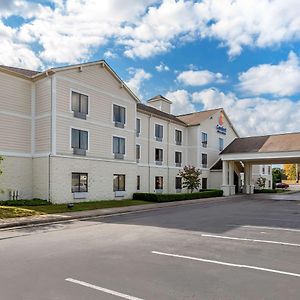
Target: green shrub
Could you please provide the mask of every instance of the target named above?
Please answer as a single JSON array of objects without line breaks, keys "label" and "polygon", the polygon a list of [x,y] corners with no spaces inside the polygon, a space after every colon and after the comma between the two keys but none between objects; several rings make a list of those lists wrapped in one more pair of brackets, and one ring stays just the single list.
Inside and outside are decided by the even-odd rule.
[{"label": "green shrub", "polygon": [[167,202],[176,201],[187,200],[205,198],[215,197],[219,197],[223,195],[223,191],[221,190],[204,190],[199,192],[193,193],[188,193],[166,194],[144,193],[134,193],[133,196],[133,200],[141,200],[155,202]]},{"label": "green shrub", "polygon": [[278,191],[275,189],[254,189],[254,193],[275,193]]},{"label": "green shrub", "polygon": [[0,205],[3,206],[33,206],[48,205],[51,203],[46,200],[38,199],[33,199],[29,200],[8,200],[0,201]]}]

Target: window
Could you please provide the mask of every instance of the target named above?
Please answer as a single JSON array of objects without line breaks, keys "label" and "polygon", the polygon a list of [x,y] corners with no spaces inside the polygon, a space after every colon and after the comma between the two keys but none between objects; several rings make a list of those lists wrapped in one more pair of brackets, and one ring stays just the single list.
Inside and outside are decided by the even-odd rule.
[{"label": "window", "polygon": [[140,177],[138,174],[137,179],[137,189],[139,192],[140,188]]},{"label": "window", "polygon": [[141,146],[137,144],[136,147],[136,161],[138,162],[140,160],[141,154]]},{"label": "window", "polygon": [[86,155],[86,150],[88,150],[88,132],[86,131],[75,129],[72,128],[71,147],[72,145],[73,151],[73,153],[79,155]]},{"label": "window", "polygon": [[268,180],[268,187],[271,188],[271,182],[272,181]]},{"label": "window", "polygon": [[125,108],[114,104],[113,107],[113,120],[115,123],[115,127],[124,128],[125,122]]},{"label": "window", "polygon": [[224,139],[223,138],[219,138],[219,151],[222,151],[224,148]]},{"label": "window", "polygon": [[182,131],[180,130],[175,130],[175,139],[176,145],[181,145],[182,143]]},{"label": "window", "polygon": [[86,173],[72,173],[72,193],[81,192],[87,192],[88,190],[88,174]]},{"label": "window", "polygon": [[265,174],[265,166],[262,166],[262,174]]},{"label": "window", "polygon": [[125,138],[117,137],[113,137],[113,152],[115,156],[116,159],[123,159],[125,154]]},{"label": "window", "polygon": [[155,137],[157,141],[162,141],[163,137],[163,126],[158,124],[155,124]]},{"label": "window", "polygon": [[207,189],[207,178],[202,178],[202,189]]},{"label": "window", "polygon": [[176,177],[175,185],[175,189],[177,190],[181,190],[182,188],[182,178],[180,177]]},{"label": "window", "polygon": [[156,148],[155,151],[155,158],[156,164],[161,165],[163,161],[163,150],[161,149]]},{"label": "window", "polygon": [[205,149],[207,146],[208,137],[207,133],[202,132],[202,145]]},{"label": "window", "polygon": [[271,175],[271,166],[268,166],[268,174]]},{"label": "window", "polygon": [[203,153],[202,154],[202,168],[207,168],[207,163],[208,159],[207,154]]},{"label": "window", "polygon": [[175,163],[177,167],[181,167],[182,159],[182,152],[175,152]]},{"label": "window", "polygon": [[82,119],[86,119],[86,115],[88,114],[88,96],[72,91],[72,110],[74,113],[74,117],[80,118]]},{"label": "window", "polygon": [[114,174],[113,181],[113,190],[114,192],[119,191],[125,191],[125,175]]},{"label": "window", "polygon": [[140,135],[141,131],[141,120],[137,118],[136,121],[136,136],[138,137]]},{"label": "window", "polygon": [[156,176],[155,179],[155,189],[158,190],[162,190],[163,188],[163,177],[161,176]]}]

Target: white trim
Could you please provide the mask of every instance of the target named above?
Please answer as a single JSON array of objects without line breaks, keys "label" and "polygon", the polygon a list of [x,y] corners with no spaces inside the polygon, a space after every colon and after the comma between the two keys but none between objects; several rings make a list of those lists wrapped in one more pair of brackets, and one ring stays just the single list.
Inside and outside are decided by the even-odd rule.
[{"label": "white trim", "polygon": [[51,112],[46,112],[48,113],[45,113],[38,115],[35,116],[35,120],[38,120],[44,118],[51,117]]},{"label": "white trim", "polygon": [[0,155],[2,156],[15,157],[22,157],[31,158],[32,156],[31,152],[25,153],[27,152],[21,152],[5,151],[0,151]]},{"label": "white trim", "polygon": [[[114,94],[112,94],[108,92],[104,91],[101,89],[95,87],[76,80],[59,75],[56,75],[57,79],[64,80],[69,82],[83,87],[105,95],[122,101],[122,102],[126,102],[132,104],[132,101],[126,99]],[[138,102],[134,99],[133,98],[134,103],[136,103]]]},{"label": "white trim", "polygon": [[36,92],[35,85],[33,82],[31,85],[31,152],[32,156],[34,155],[36,146],[35,145],[35,122],[36,104]]},{"label": "white trim", "polygon": [[164,142],[165,138],[165,135],[164,124],[154,121],[153,136],[154,140],[156,141],[157,136],[156,138],[155,133],[157,132],[155,132],[156,130],[155,129],[156,125],[159,125],[163,127],[163,134],[162,141],[160,143]]},{"label": "white trim", "polygon": [[[279,159],[277,160],[288,158],[286,159],[299,158],[300,160],[300,151],[287,151],[285,152],[269,152],[249,153],[239,153],[225,154],[221,154],[221,159],[224,160],[250,160],[248,161],[255,160],[266,160]],[[267,164],[267,163],[268,162],[264,163]]]},{"label": "white trim", "polygon": [[[179,147],[183,146],[183,130],[179,129],[176,127],[174,127],[174,144],[177,146],[181,146]],[[181,131],[181,145],[177,145],[176,142],[176,130],[179,131]]]},{"label": "white trim", "polygon": [[[114,102],[112,102],[112,118],[111,118],[113,125],[114,128],[117,128],[122,130],[122,129],[124,130],[127,126],[127,119],[128,115],[127,110],[128,112],[128,107],[125,105]],[[125,109],[125,117],[124,128],[117,127],[115,126],[114,115],[114,108],[113,110],[114,105],[121,107]]]},{"label": "white trim", "polygon": [[32,118],[32,117],[33,116],[20,113],[16,113],[14,112],[4,111],[0,110],[0,114],[1,114],[9,116],[17,117],[22,118],[29,120],[33,119]]},{"label": "white trim", "polygon": [[76,92],[75,93],[83,95],[88,97],[88,112],[86,116],[88,117],[90,113],[90,95],[87,93],[83,92],[79,90],[73,89],[75,88],[70,88],[69,97],[69,105],[70,113],[74,114],[73,113],[72,106],[72,92]]},{"label": "white trim", "polygon": [[161,161],[163,165],[164,163],[164,148],[156,147],[155,145],[154,150],[154,162],[156,162],[155,158],[156,152],[155,154],[156,150],[157,149],[158,149],[162,150],[162,161]]},{"label": "white trim", "polygon": [[54,156],[51,157],[65,158],[70,159],[81,159],[86,160],[99,161],[110,162],[120,164],[118,163],[131,164],[137,165],[136,162],[137,161],[121,160],[110,159],[102,158],[93,157],[89,156],[90,157],[82,156],[78,156],[70,155],[58,154]]},{"label": "white trim", "polygon": [[115,153],[113,152],[113,139],[114,137],[118,138],[122,138],[125,139],[125,148],[124,159],[127,155],[127,137],[119,135],[113,134],[112,136],[111,143],[112,141],[111,147],[112,151],[112,155],[114,158]]},{"label": "white trim", "polygon": [[85,129],[77,126],[71,126],[70,128],[69,135],[70,133],[69,144],[69,150],[72,151],[73,151],[72,144],[72,129],[83,131],[89,132],[88,133],[88,149],[86,151],[88,154],[90,150],[90,131],[89,129]]},{"label": "white trim", "polygon": [[51,151],[54,156],[56,153],[56,78],[54,74],[51,78],[51,131],[52,137],[51,142],[52,140]]}]

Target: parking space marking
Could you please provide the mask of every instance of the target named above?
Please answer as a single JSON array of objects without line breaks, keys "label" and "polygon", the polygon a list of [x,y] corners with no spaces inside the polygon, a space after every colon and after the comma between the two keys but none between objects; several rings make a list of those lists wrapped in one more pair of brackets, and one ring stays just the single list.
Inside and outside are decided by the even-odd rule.
[{"label": "parking space marking", "polygon": [[235,224],[229,224],[231,225],[226,225],[232,227],[237,227],[258,229],[276,230],[282,231],[299,232],[300,232],[300,229],[286,228],[278,227],[262,226],[249,225]]},{"label": "parking space marking", "polygon": [[267,272],[273,273],[290,276],[296,277],[300,278],[300,274],[278,270],[266,268],[255,266],[247,265],[237,264],[226,262],[213,260],[188,256],[181,255],[175,254],[167,253],[156,251],[152,251],[153,255],[154,254],[171,257],[178,258],[186,259],[196,261],[221,265],[240,268],[250,269]]},{"label": "parking space marking", "polygon": [[255,242],[262,243],[276,244],[288,246],[300,247],[300,244],[284,242],[273,241],[269,240],[263,240],[257,239],[243,238],[226,236],[216,235],[205,234],[201,234],[202,237],[206,237],[220,239],[234,240],[243,241]]},{"label": "parking space marking", "polygon": [[133,300],[143,300],[143,299],[132,296],[115,291],[105,288],[94,285],[89,283],[71,278],[66,278],[65,280],[79,285],[101,291],[102,292],[116,296],[117,296],[124,299]]}]

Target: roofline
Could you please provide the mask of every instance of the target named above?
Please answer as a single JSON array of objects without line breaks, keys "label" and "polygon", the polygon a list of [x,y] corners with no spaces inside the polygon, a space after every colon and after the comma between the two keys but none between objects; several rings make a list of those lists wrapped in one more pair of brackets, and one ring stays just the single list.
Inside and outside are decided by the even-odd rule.
[{"label": "roofline", "polygon": [[32,77],[27,76],[12,70],[1,67],[0,66],[0,71],[7,74],[17,77],[27,80],[30,80],[28,81],[32,80]]},{"label": "roofline", "polygon": [[[149,99],[148,101],[147,99],[147,103],[155,102],[158,101],[162,100],[170,104],[174,103],[170,100],[161,95],[158,95],[154,97]],[[160,97],[161,98],[156,98],[156,97]]]},{"label": "roofline", "polygon": [[283,135],[299,134],[300,134],[300,132],[298,131],[296,132],[280,133],[276,134],[262,135],[249,136],[243,137],[239,137],[239,139],[255,138],[262,137],[280,136]]},{"label": "roofline", "polygon": [[199,113],[212,111],[215,110],[221,110],[219,109],[224,110],[221,106],[220,108],[216,108],[207,110],[199,111],[194,112],[185,114],[175,115],[178,117],[191,115]]}]

